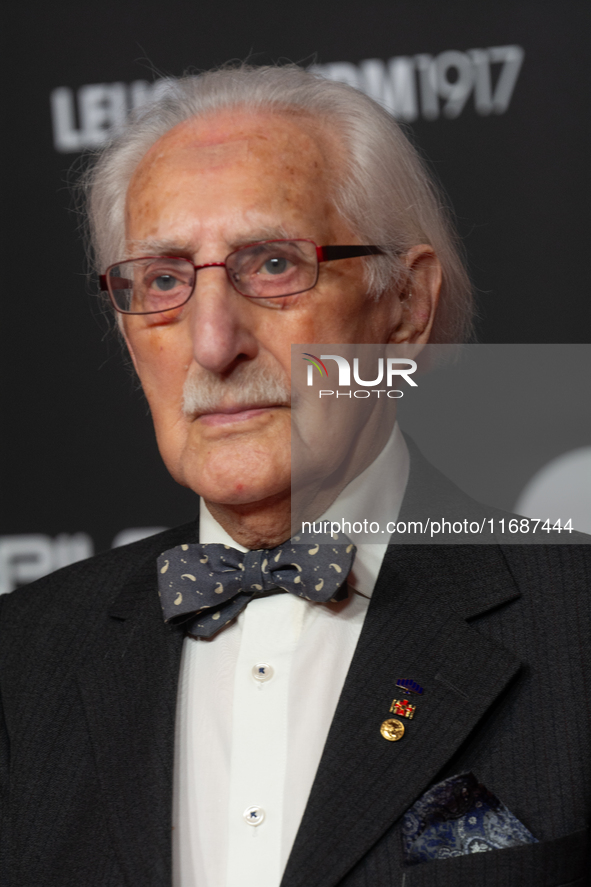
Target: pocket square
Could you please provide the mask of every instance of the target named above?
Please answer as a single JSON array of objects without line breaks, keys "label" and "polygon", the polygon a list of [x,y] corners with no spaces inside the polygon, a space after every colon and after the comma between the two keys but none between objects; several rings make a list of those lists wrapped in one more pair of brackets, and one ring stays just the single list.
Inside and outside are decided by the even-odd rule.
[{"label": "pocket square", "polygon": [[405,864],[411,864],[533,843],[538,841],[494,794],[477,781],[475,776],[470,772],[451,777],[433,786],[405,813],[403,820],[403,849]]}]

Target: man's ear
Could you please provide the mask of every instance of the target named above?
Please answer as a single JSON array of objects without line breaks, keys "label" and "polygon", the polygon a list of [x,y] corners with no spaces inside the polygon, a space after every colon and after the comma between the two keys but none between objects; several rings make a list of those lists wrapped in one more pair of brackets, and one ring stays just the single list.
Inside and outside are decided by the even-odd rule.
[{"label": "man's ear", "polygon": [[426,344],[429,340],[438,303],[442,277],[441,265],[431,246],[426,244],[421,244],[412,247],[407,253],[404,260],[408,270],[405,282],[395,297],[397,301],[396,322],[389,341],[393,344]]}]

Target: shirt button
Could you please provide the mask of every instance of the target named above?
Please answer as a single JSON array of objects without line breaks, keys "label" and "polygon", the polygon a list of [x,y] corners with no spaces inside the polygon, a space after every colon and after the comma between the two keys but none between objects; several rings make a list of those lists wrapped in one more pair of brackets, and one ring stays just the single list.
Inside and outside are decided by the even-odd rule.
[{"label": "shirt button", "polygon": [[269,665],[265,663],[259,663],[252,667],[252,675],[255,680],[259,682],[264,682],[269,680],[273,677],[274,669]]},{"label": "shirt button", "polygon": [[253,806],[246,809],[243,814],[245,821],[252,826],[258,826],[263,822],[265,815],[264,809],[258,806]]}]

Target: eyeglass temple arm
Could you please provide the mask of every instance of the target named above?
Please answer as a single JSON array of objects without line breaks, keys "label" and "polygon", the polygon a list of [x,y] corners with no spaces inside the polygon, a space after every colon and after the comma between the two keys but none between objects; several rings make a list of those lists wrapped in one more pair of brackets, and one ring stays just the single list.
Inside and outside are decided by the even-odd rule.
[{"label": "eyeglass temple arm", "polygon": [[384,254],[384,250],[378,246],[366,245],[353,245],[349,246],[329,246],[317,247],[317,254],[319,262],[327,261],[371,255],[380,255]]},{"label": "eyeglass temple arm", "polygon": [[[111,277],[110,279],[113,289],[128,289],[133,287],[133,283],[129,278],[115,277]],[[99,279],[100,291],[108,291],[107,279],[107,275],[100,275]]]}]

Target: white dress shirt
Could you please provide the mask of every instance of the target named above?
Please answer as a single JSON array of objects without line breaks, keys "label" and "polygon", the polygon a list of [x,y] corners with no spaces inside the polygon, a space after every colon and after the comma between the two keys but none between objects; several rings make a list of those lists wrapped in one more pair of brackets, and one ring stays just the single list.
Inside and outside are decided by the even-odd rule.
[{"label": "white dress shirt", "polygon": [[[351,593],[345,602],[322,604],[310,602],[286,593],[252,600],[236,620],[210,639],[184,639],[178,694],[173,805],[173,887],[278,887],[302,817],[330,726],[360,633],[387,544],[360,544],[348,580]],[[398,425],[377,459],[344,489],[322,519],[345,514],[356,520],[370,514],[384,523],[397,518],[408,477],[409,456]],[[227,544],[244,551],[213,518],[202,502],[200,514],[200,542]]]}]

